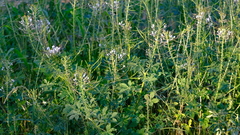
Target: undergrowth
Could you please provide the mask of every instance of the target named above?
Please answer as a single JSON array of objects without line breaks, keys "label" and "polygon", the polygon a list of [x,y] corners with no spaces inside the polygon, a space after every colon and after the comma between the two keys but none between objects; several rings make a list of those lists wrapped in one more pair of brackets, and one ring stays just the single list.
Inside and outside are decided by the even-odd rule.
[{"label": "undergrowth", "polygon": [[181,135],[186,134],[195,135],[220,134],[238,135],[240,130],[239,106],[240,96],[240,17],[240,2],[236,0],[139,0],[72,0],[68,3],[63,3],[58,0],[36,0],[28,3],[23,2],[18,5],[14,5],[5,0],[5,5],[1,7],[0,48],[0,134],[84,134],[88,135],[103,134],[129,134],[133,135],[152,134],[172,134]]}]

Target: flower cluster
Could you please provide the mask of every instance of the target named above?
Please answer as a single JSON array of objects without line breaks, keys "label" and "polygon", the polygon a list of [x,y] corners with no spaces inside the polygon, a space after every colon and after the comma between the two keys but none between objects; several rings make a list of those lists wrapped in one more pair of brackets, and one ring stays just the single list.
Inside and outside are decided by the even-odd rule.
[{"label": "flower cluster", "polygon": [[108,4],[107,2],[100,3],[98,2],[94,4],[92,4],[88,3],[88,6],[95,12],[102,10],[100,9],[105,9]]},{"label": "flower cluster", "polygon": [[108,53],[105,55],[110,56],[116,54],[116,50],[114,49],[112,50]]},{"label": "flower cluster", "polygon": [[155,41],[162,43],[166,43],[175,39],[175,36],[173,36],[171,31],[167,31],[166,29],[167,25],[164,25],[159,31],[159,28],[154,25],[156,24],[152,24],[151,27],[152,31],[151,29],[150,36],[151,36],[153,37]]},{"label": "flower cluster", "polygon": [[88,3],[88,6],[94,11],[92,12],[96,14],[99,10],[100,11],[106,9],[107,7],[111,9],[111,10],[115,10],[119,8],[120,6],[120,5],[119,1],[113,1],[112,3],[104,2],[98,2],[94,4]]},{"label": "flower cluster", "polygon": [[37,34],[39,36],[44,36],[45,34],[50,32],[50,25],[51,25],[48,19],[42,14],[42,10],[39,7],[35,6],[31,6],[29,11],[27,11],[27,15],[22,16],[20,22],[19,22],[22,26],[22,28],[20,28],[22,31],[28,34]]},{"label": "flower cluster", "polygon": [[117,9],[121,6],[120,5],[119,1],[113,1],[113,3],[111,4],[109,4],[111,9]]},{"label": "flower cluster", "polygon": [[233,34],[233,32],[229,30],[228,30],[225,28],[218,28],[217,34],[218,36],[218,38],[228,40]]},{"label": "flower cluster", "polygon": [[[9,80],[5,82],[5,85],[9,86],[13,88],[15,88],[14,84],[15,80],[10,78],[11,79],[7,79]],[[3,91],[4,89],[3,85],[0,89],[0,91]]]},{"label": "flower cluster", "polygon": [[118,23],[120,27],[121,26],[124,30],[131,30],[132,26],[131,28],[130,23],[123,23],[123,21],[122,21]]},{"label": "flower cluster", "polygon": [[204,11],[200,12],[195,16],[196,21],[197,19],[197,24],[199,24],[199,25],[203,23],[204,21],[204,17],[206,17],[205,22],[208,27],[212,27],[213,25],[213,20],[211,16],[211,13],[209,12],[202,12]]},{"label": "flower cluster", "polygon": [[13,86],[13,83],[16,81],[14,79],[10,79],[10,83],[9,81],[10,86]]},{"label": "flower cluster", "polygon": [[25,32],[28,32],[30,30],[33,32],[39,32],[46,31],[48,34],[50,31],[50,22],[46,19],[34,19],[32,16],[29,15],[21,17],[21,21],[19,23],[23,26],[22,30]]},{"label": "flower cluster", "polygon": [[13,67],[13,62],[9,60],[5,59],[2,59],[0,65],[0,74],[2,74],[1,78],[3,82],[2,81],[2,85],[0,81],[0,91],[4,91],[5,88],[3,87],[6,86],[9,88],[14,88],[15,86],[15,79],[11,77],[13,76],[9,75],[14,72],[12,65]]},{"label": "flower cluster", "polygon": [[206,23],[209,28],[213,26],[213,20],[210,14],[209,13],[206,19]]},{"label": "flower cluster", "polygon": [[[50,32],[51,23],[49,21],[43,14],[41,9],[38,8],[40,7],[35,6],[31,6],[29,12],[28,10],[27,15],[22,16],[20,21],[18,22],[23,26],[19,28],[30,38],[30,42],[34,50],[39,54],[43,52],[44,52],[46,47],[49,46],[48,41],[48,36]],[[51,54],[52,54],[52,52],[48,53]],[[40,45],[42,46],[39,46]]]},{"label": "flower cluster", "polygon": [[202,19],[204,18],[205,12],[201,12],[197,15],[196,16],[197,21],[198,19],[198,23],[201,23]]},{"label": "flower cluster", "polygon": [[88,72],[84,72],[80,74],[82,75],[80,76],[79,74],[81,73],[75,73],[74,76],[73,81],[74,85],[78,85],[79,81],[79,80],[85,83],[89,82],[90,79],[87,73]]},{"label": "flower cluster", "polygon": [[7,70],[8,70],[12,71],[11,66],[14,64],[11,62],[7,61],[6,64],[1,67],[1,69],[2,71]]},{"label": "flower cluster", "polygon": [[48,57],[58,53],[60,52],[61,48],[54,45],[53,44],[52,48],[48,47],[46,49],[47,53],[46,53]]},{"label": "flower cluster", "polygon": [[[193,63],[191,62],[190,64],[186,62],[186,63],[180,65],[179,68],[182,69],[186,69],[192,67],[194,67],[195,69],[196,65],[193,61]],[[191,67],[188,67],[189,66]]]},{"label": "flower cluster", "polygon": [[122,60],[123,58],[126,54],[127,53],[119,53],[114,49],[112,50],[108,53],[105,55],[110,56],[115,56],[119,59]]},{"label": "flower cluster", "polygon": [[[195,17],[196,21],[197,19],[197,23],[198,25],[202,24],[203,20],[204,22],[204,18],[206,13],[202,11],[198,13]],[[210,22],[211,20],[211,16],[208,16],[208,18],[206,18],[206,23]]]}]

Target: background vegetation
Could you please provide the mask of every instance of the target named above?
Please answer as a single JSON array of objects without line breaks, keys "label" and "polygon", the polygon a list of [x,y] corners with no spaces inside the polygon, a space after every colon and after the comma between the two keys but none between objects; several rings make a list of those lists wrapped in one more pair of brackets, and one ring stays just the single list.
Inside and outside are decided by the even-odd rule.
[{"label": "background vegetation", "polygon": [[0,61],[0,134],[84,134],[88,135],[103,134],[129,134],[133,135],[152,134],[196,134],[200,135],[209,134],[220,134],[238,135],[240,128],[239,108],[240,92],[240,1],[236,0],[106,0],[72,0],[68,3],[63,3],[58,0],[34,0],[28,3],[23,2],[15,6],[5,1],[0,10]]}]

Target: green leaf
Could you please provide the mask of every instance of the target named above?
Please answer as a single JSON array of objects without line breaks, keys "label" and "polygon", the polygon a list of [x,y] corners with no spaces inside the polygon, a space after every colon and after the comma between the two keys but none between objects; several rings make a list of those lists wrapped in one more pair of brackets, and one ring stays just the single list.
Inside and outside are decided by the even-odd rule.
[{"label": "green leaf", "polygon": [[116,123],[118,121],[116,120],[118,119],[112,118],[111,122]]},{"label": "green leaf", "polygon": [[14,49],[14,51],[23,62],[27,69],[29,70],[30,68],[29,63],[28,65],[27,59],[18,49]]},{"label": "green leaf", "polygon": [[155,91],[151,91],[153,92],[150,92],[150,99],[152,99],[155,95]]},{"label": "green leaf", "polygon": [[144,95],[145,100],[149,100],[149,94],[145,94],[147,95]]},{"label": "green leaf", "polygon": [[184,123],[182,124],[181,124],[184,129],[185,129],[188,134],[190,133],[190,126],[188,124]]},{"label": "green leaf", "polygon": [[130,86],[134,85],[134,82],[133,82],[129,80],[128,83],[129,87]]},{"label": "green leaf", "polygon": [[66,114],[68,114],[72,109],[71,105],[68,104],[64,106],[66,107],[63,109],[63,113]]},{"label": "green leaf", "polygon": [[111,124],[110,123],[106,126],[106,129],[108,132],[111,128]]},{"label": "green leaf", "polygon": [[120,90],[119,93],[123,93],[129,90],[129,89],[128,85],[124,83],[120,83],[118,89]]},{"label": "green leaf", "polygon": [[113,112],[111,116],[111,118],[115,118],[113,117],[117,116],[118,112]]},{"label": "green leaf", "polygon": [[150,76],[143,79],[143,82],[154,82],[158,79],[153,75],[155,74],[151,74]]},{"label": "green leaf", "polygon": [[155,98],[153,99],[152,100],[153,103],[158,103],[159,101],[159,99]]},{"label": "green leaf", "polygon": [[111,128],[111,123],[110,123],[106,126],[106,130],[108,134],[116,130],[117,129]]},{"label": "green leaf", "polygon": [[75,114],[73,116],[72,114],[69,118],[69,120],[71,120],[75,118],[77,121],[79,119],[79,115]]},{"label": "green leaf", "polygon": [[144,118],[146,116],[144,114],[140,114],[139,117],[140,118]]},{"label": "green leaf", "polygon": [[105,115],[107,114],[108,107],[104,107],[102,110],[102,114]]},{"label": "green leaf", "polygon": [[132,119],[131,122],[130,128],[131,126],[131,128],[135,128],[139,123],[140,122],[140,118],[136,117]]}]

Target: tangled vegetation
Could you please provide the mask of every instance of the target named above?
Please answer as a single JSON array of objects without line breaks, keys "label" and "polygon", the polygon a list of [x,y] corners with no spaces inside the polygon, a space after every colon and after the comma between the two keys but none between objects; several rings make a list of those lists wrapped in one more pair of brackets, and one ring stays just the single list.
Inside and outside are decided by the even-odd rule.
[{"label": "tangled vegetation", "polygon": [[240,36],[240,1],[236,0],[92,0],[70,0],[70,2],[61,2],[57,0],[34,0],[28,3],[23,2],[18,5],[14,5],[5,0],[0,10],[0,108],[0,134],[58,134],[115,135],[127,134],[132,135],[158,134],[193,135],[223,134],[238,135],[240,130]]}]

